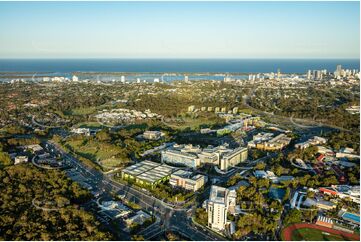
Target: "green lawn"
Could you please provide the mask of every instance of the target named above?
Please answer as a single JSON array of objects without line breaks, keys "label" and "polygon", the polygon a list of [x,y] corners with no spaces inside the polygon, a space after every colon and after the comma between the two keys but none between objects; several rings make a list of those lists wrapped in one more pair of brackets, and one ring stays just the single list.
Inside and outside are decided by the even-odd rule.
[{"label": "green lawn", "polygon": [[101,161],[99,162],[108,167],[115,167],[120,165],[124,163],[123,159],[118,158],[114,158],[114,156],[124,153],[123,152],[122,148],[115,145],[109,144],[108,143],[91,140],[84,142],[81,140],[74,140],[68,141],[65,144],[71,146],[75,153],[93,161]]},{"label": "green lawn", "polygon": [[77,127],[82,128],[103,128],[104,126],[97,122],[81,122],[83,123],[79,123],[78,122]]},{"label": "green lawn", "polygon": [[344,241],[349,239],[343,237],[339,235],[331,234],[315,229],[309,228],[302,228],[300,229],[294,230],[292,234],[292,240],[295,241],[300,241],[304,240],[309,241]]},{"label": "green lawn", "polygon": [[83,107],[85,108],[80,108],[72,109],[70,112],[71,115],[86,115],[94,113],[96,111],[96,107]]},{"label": "green lawn", "polygon": [[243,109],[239,109],[239,113],[252,114],[254,113],[251,109],[247,108]]},{"label": "green lawn", "polygon": [[182,117],[178,119],[180,120],[175,120],[168,122],[166,122],[167,126],[168,126],[175,129],[182,130],[188,128],[193,129],[197,128],[201,125],[211,125],[216,124],[223,121],[222,119],[212,116],[213,114],[209,116],[211,117],[205,116],[207,117],[199,117],[195,118],[189,117]]},{"label": "green lawn", "polygon": [[118,158],[107,158],[109,159],[102,160],[99,162],[103,165],[109,167],[116,167],[122,164],[122,161]]}]

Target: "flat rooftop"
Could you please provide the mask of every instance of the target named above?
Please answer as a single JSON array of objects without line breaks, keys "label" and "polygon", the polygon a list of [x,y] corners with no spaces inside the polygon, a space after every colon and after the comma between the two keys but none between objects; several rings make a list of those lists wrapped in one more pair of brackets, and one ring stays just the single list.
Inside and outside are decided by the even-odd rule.
[{"label": "flat rooftop", "polygon": [[128,167],[121,171],[125,173],[133,176],[137,178],[148,182],[153,183],[169,175],[173,172],[175,168],[172,167],[167,165],[149,161],[143,161]]},{"label": "flat rooftop", "polygon": [[211,189],[210,194],[209,201],[217,203],[225,203],[226,199],[226,197],[227,189],[222,187],[216,186],[212,186]]},{"label": "flat rooftop", "polygon": [[177,150],[173,150],[171,149],[169,150],[163,151],[164,154],[169,154],[181,156],[195,159],[196,157],[197,159],[197,155],[186,152],[182,152]]},{"label": "flat rooftop", "polygon": [[124,169],[123,168],[123,172],[125,172],[134,176],[136,176],[149,170],[161,165],[160,163],[157,163],[149,161],[142,161],[142,162],[135,164]]},{"label": "flat rooftop", "polygon": [[179,170],[175,172],[171,175],[173,175],[178,176],[183,178],[187,178],[191,176],[192,174],[192,172],[184,170]]}]

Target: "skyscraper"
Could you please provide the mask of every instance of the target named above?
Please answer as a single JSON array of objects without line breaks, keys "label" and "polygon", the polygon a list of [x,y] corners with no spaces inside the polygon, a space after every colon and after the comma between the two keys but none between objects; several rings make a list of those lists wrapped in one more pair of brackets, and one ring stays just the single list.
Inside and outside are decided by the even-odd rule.
[{"label": "skyscraper", "polygon": [[315,70],[314,73],[314,79],[317,80],[321,80],[323,76],[323,74],[321,70]]},{"label": "skyscraper", "polygon": [[342,70],[342,66],[341,65],[337,65],[336,70],[338,73],[341,73]]},{"label": "skyscraper", "polygon": [[337,65],[335,73],[334,72],[335,77],[340,77],[342,73],[342,66],[341,65]]}]

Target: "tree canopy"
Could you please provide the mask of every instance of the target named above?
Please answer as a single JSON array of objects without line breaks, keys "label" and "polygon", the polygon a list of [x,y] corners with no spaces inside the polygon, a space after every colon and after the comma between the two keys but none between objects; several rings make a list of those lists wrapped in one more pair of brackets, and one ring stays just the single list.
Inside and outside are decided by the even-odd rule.
[{"label": "tree canopy", "polygon": [[[80,208],[81,204],[88,200],[90,196],[89,192],[83,189],[76,183],[67,178],[64,173],[55,170],[47,171],[39,170],[29,164],[21,164],[0,169],[0,190],[2,191],[0,195],[0,240],[107,240],[111,239],[110,233],[101,231],[98,223],[92,214]],[[55,208],[57,210],[46,210]]]}]

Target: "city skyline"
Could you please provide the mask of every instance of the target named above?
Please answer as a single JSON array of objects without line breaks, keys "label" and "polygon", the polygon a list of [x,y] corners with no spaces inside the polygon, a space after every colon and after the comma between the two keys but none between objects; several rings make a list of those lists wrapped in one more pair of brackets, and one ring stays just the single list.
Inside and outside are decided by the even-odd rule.
[{"label": "city skyline", "polygon": [[359,2],[188,2],[39,2],[35,3],[17,2],[0,2],[0,30],[2,34],[0,41],[0,58],[185,58],[224,58],[228,59],[257,58],[273,59],[278,58],[315,58],[341,58],[359,59],[360,49]]},{"label": "city skyline", "polygon": [[0,2],[0,240],[9,241],[360,241],[360,2],[298,0],[290,1],[189,1],[137,1],[61,0],[4,2]]}]

